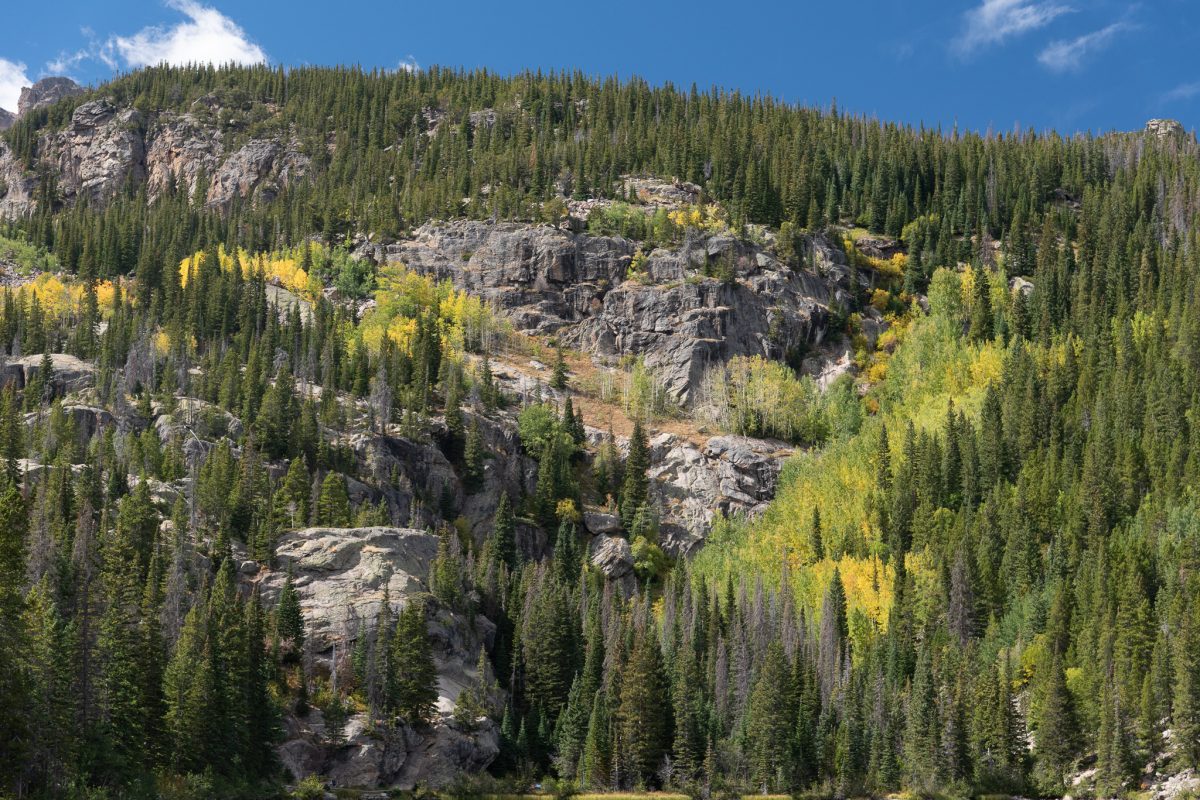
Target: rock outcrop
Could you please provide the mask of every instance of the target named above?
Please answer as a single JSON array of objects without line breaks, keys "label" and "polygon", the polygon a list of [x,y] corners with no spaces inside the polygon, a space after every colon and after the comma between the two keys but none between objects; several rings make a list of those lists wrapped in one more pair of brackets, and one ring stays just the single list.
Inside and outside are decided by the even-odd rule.
[{"label": "rock outcrop", "polygon": [[741,354],[782,358],[799,349],[820,343],[826,332],[830,303],[849,301],[842,288],[849,279],[829,247],[825,274],[791,269],[760,248],[727,235],[694,236],[678,249],[653,251],[647,258],[644,275],[627,275],[636,245],[623,238],[569,233],[550,226],[468,221],[421,226],[411,239],[387,245],[364,245],[359,254],[380,261],[399,262],[421,273],[447,279],[502,308],[517,330],[531,334],[558,334],[573,347],[614,361],[626,355],[641,356],[676,401],[685,404],[707,367]]},{"label": "rock outcrop", "polygon": [[[197,102],[194,113],[144,112],[99,96],[78,106],[64,129],[43,131],[37,143],[37,164],[21,163],[6,145],[0,142],[0,217],[27,217],[34,209],[34,175],[40,167],[52,170],[62,197],[68,204],[84,196],[101,204],[129,182],[145,182],[149,199],[154,199],[171,184],[194,192],[202,175],[210,176],[206,198],[212,206],[227,206],[235,197],[253,201],[269,201],[290,183],[304,177],[312,163],[292,134],[241,141],[218,123],[219,101]],[[82,91],[70,81],[46,87],[30,100],[30,108]]]},{"label": "rock outcrop", "polygon": [[762,512],[774,496],[782,466],[793,450],[783,443],[737,436],[715,436],[701,446],[689,440],[667,432],[650,439],[651,463],[650,476],[662,518],[660,538],[664,550],[674,555],[687,555],[702,543],[716,514],[754,516]]},{"label": "rock outcrop", "polygon": [[373,527],[365,528],[307,528],[286,533],[276,545],[276,570],[246,576],[259,584],[266,600],[273,603],[290,573],[296,589],[318,672],[335,669],[333,653],[347,653],[359,636],[369,636],[386,591],[395,610],[420,597],[425,601],[426,617],[438,670],[438,711],[430,726],[416,727],[386,719],[370,722],[364,713],[352,716],[340,731],[332,730],[318,710],[285,719],[285,740],[277,749],[282,763],[296,780],[310,774],[324,775],[334,786],[364,789],[391,787],[443,787],[463,774],[484,770],[499,753],[499,730],[491,720],[463,720],[455,713],[460,692],[480,683],[474,667],[480,648],[491,644],[496,626],[481,615],[471,620],[438,604],[427,593],[430,566],[438,547],[436,535],[406,528]]},{"label": "rock outcrop", "polygon": [[[52,373],[47,380],[53,397],[61,397],[71,392],[78,391],[92,385],[94,377],[94,365],[69,354],[55,353],[50,355]],[[9,387],[20,390],[33,381],[42,365],[43,357],[40,353],[10,360],[0,367],[0,388]]]},{"label": "rock outcrop", "polygon": [[94,201],[99,201],[115,193],[130,180],[138,181],[145,177],[145,146],[143,128],[146,122],[141,112],[131,108],[119,109],[104,98],[85,103],[76,108],[67,128],[49,136],[48,159],[52,160],[56,168],[63,197],[68,201],[85,196]]},{"label": "rock outcrop", "polygon": [[322,652],[350,636],[358,621],[374,621],[386,588],[393,602],[401,607],[410,595],[427,591],[428,569],[437,549],[437,536],[421,531],[401,528],[372,527],[368,528],[308,528],[290,532],[281,537],[276,548],[277,569],[263,578],[261,584],[264,597],[273,601],[282,587],[288,573],[292,574],[314,650]]},{"label": "rock outcrop", "polygon": [[1159,139],[1164,139],[1177,136],[1182,136],[1186,133],[1183,126],[1179,121],[1172,119],[1156,119],[1147,120],[1144,130],[1147,135],[1153,136]]},{"label": "rock outcrop", "polygon": [[31,86],[22,88],[18,102],[17,115],[23,116],[36,109],[53,104],[66,97],[82,94],[85,90],[71,79],[66,77],[48,77],[39,80]]},{"label": "rock outcrop", "polygon": [[297,143],[291,141],[286,147],[278,141],[270,139],[253,139],[228,156],[214,173],[207,197],[209,205],[226,206],[236,198],[250,199],[258,192],[264,203],[272,200],[289,181],[303,175],[309,166],[309,159],[301,154]]},{"label": "rock outcrop", "polygon": [[16,120],[16,116],[11,112],[0,107],[0,131],[6,130],[12,126]]}]

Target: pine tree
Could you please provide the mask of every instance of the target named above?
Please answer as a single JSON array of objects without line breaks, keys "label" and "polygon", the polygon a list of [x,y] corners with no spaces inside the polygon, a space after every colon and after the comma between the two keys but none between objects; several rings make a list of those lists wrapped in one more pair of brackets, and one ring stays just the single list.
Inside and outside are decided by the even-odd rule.
[{"label": "pine tree", "polygon": [[478,491],[484,484],[484,465],[485,451],[478,418],[473,418],[467,433],[464,451],[464,486],[468,492]]},{"label": "pine tree", "polygon": [[610,719],[606,694],[601,690],[594,695],[591,711],[589,716],[586,736],[578,770],[578,776],[581,787],[594,790],[602,790],[611,787],[611,764],[613,759],[611,750]]},{"label": "pine tree", "polygon": [[649,466],[649,453],[647,440],[640,420],[635,420],[634,427],[630,440],[629,453],[624,466],[624,477],[621,487],[619,503],[623,527],[628,531],[632,526],[639,509],[647,503],[648,487],[647,470]]},{"label": "pine tree", "polygon": [[430,570],[430,588],[432,593],[443,603],[452,608],[456,607],[461,600],[463,588],[463,567],[461,549],[456,535],[447,531],[440,535],[436,554]]},{"label": "pine tree", "polygon": [[303,650],[305,641],[305,626],[298,597],[295,588],[292,574],[289,572],[281,591],[275,613],[275,626],[276,636],[285,654],[285,660],[290,663],[297,663]]},{"label": "pine tree", "polygon": [[287,473],[281,485],[276,491],[273,498],[273,515],[280,528],[295,528],[302,527],[307,523],[309,506],[311,502],[311,479],[307,467],[306,457],[302,454],[290,462]]},{"label": "pine tree", "polygon": [[348,527],[351,521],[350,503],[346,490],[346,483],[343,476],[334,472],[329,472],[322,483],[319,498],[317,504],[317,520],[318,524],[329,527]]},{"label": "pine tree", "polygon": [[769,645],[750,696],[747,717],[747,729],[751,784],[765,793],[786,789],[790,782],[790,733],[795,724],[792,716],[789,686],[790,673],[782,646],[777,640]]},{"label": "pine tree", "polygon": [[512,570],[517,567],[518,561],[515,538],[515,516],[507,492],[502,490],[494,516],[492,539],[494,541],[497,557]]},{"label": "pine tree", "polygon": [[1034,752],[1037,762],[1040,781],[1047,790],[1054,790],[1063,785],[1066,774],[1078,754],[1080,731],[1073,700],[1067,687],[1061,656],[1055,653],[1043,679],[1042,701],[1037,721]]},{"label": "pine tree", "polygon": [[1200,599],[1200,575],[1192,573],[1180,588],[1174,604],[1174,616],[1177,626],[1172,657],[1174,667],[1172,721],[1175,734],[1174,740],[1178,743],[1177,757],[1180,763],[1193,768],[1200,767],[1200,622],[1196,618],[1195,610]]},{"label": "pine tree", "polygon": [[668,685],[664,673],[661,650],[652,622],[646,620],[635,634],[634,641],[622,678],[620,701],[618,712],[622,743],[636,782],[640,785],[653,785],[664,756],[668,753],[671,740],[671,718],[663,713],[660,705],[663,698],[668,696]]},{"label": "pine tree", "polygon": [[432,720],[438,696],[436,667],[433,658],[425,617],[425,610],[422,604],[411,600],[401,611],[397,618],[395,634],[391,642],[392,682],[388,692],[390,705],[401,718],[413,725],[427,724]]},{"label": "pine tree", "polygon": [[30,754],[27,750],[30,716],[27,673],[20,661],[28,651],[29,645],[23,619],[25,604],[23,589],[25,580],[27,521],[25,503],[16,484],[10,483],[0,497],[0,730],[6,733],[0,737],[0,787],[12,787],[20,777],[23,765]]},{"label": "pine tree", "polygon": [[836,566],[826,589],[822,605],[817,653],[817,665],[823,707],[828,708],[841,682],[842,667],[845,653],[844,648],[847,635],[846,604],[845,593],[839,570]]},{"label": "pine tree", "polygon": [[990,296],[990,281],[987,271],[981,268],[975,271],[974,289],[971,305],[969,328],[969,335],[973,340],[980,341],[990,340],[993,336],[993,328],[994,324]]},{"label": "pine tree", "polygon": [[525,694],[531,706],[544,712],[550,722],[556,722],[559,714],[567,699],[577,666],[577,623],[568,589],[554,574],[547,571],[530,588],[528,607],[523,620],[524,629],[537,634],[522,636],[522,654],[525,670]]}]

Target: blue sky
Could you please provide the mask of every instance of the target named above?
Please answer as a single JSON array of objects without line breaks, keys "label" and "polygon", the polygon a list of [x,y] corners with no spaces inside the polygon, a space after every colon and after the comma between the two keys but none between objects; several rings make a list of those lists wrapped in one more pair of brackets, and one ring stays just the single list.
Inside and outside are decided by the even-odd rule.
[{"label": "blue sky", "polygon": [[0,38],[0,107],[14,109],[20,85],[46,75],[62,73],[91,84],[120,71],[159,61],[265,61],[287,65],[356,63],[368,67],[485,66],[505,74],[525,68],[578,68],[595,75],[640,75],[651,81],[769,93],[789,101],[825,105],[835,98],[839,107],[889,120],[976,129],[1011,130],[1015,125],[1064,131],[1134,129],[1153,116],[1175,117],[1192,129],[1200,120],[1200,5],[1192,0],[826,0],[667,3],[653,0],[472,2],[395,0],[319,2],[308,0],[47,0],[15,4],[5,11],[5,32]]}]

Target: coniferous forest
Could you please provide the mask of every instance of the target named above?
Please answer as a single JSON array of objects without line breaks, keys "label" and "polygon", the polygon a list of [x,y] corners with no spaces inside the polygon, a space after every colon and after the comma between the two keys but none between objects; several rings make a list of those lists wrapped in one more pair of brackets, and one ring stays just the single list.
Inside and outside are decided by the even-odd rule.
[{"label": "coniferous forest", "polygon": [[[318,713],[331,740],[354,714],[379,730],[428,731],[445,716],[463,735],[496,729],[495,756],[440,788],[451,796],[522,791],[537,783],[555,792],[662,789],[692,794],[1135,796],[1148,774],[1200,769],[1200,144],[1183,131],[1070,136],[935,131],[733,93],[568,74],[495,75],[484,71],[161,67],[142,70],[21,116],[0,145],[31,184],[28,209],[0,222],[0,373],[0,798],[321,797],[322,778],[289,775],[278,747]],[[850,287],[828,302],[828,334],[852,343],[852,373],[820,389],[793,358],[736,362],[724,407],[625,401],[628,433],[604,432],[576,353],[551,336],[520,337],[498,308],[448,279],[358,257],[357,244],[403,240],[429,221],[507,221],[633,241],[629,280],[653,281],[638,269],[648,255],[718,229],[798,272],[813,273],[818,246],[844,256]],[[98,98],[138,113],[129,125],[151,127],[156,114],[191,113],[231,151],[252,140],[286,140],[309,167],[274,191],[211,204],[206,171],[153,192],[136,170],[104,197],[62,190],[69,177],[47,154],[78,108]],[[315,653],[298,575],[268,594],[252,576],[278,569],[277,545],[298,528],[364,529],[422,519],[438,540],[420,591],[384,600],[332,654]],[[695,551],[672,555],[660,540],[653,437],[661,426],[698,426],[786,441],[794,450],[763,513],[718,515]],[[419,516],[366,489],[409,481],[363,464],[353,442],[364,435],[422,443],[444,454],[468,500],[424,495]],[[501,493],[483,531],[456,524],[506,447],[536,466],[527,491]],[[476,624],[469,686],[445,709],[439,629]],[[624,586],[597,568],[583,519],[603,511],[629,546],[633,573]],[[630,174],[696,184],[698,194],[682,212],[650,209],[627,187]],[[546,394],[532,397],[501,381],[499,364],[519,346],[547,363]],[[745,276],[720,266],[679,282],[732,285]],[[859,246],[865,236],[893,243],[886,259]],[[573,202],[604,201],[586,220],[573,218]],[[507,440],[488,433],[508,417],[518,421]],[[863,320],[873,313],[887,330],[867,337]],[[620,368],[654,388],[641,362]],[[303,302],[278,304],[281,286]]]}]

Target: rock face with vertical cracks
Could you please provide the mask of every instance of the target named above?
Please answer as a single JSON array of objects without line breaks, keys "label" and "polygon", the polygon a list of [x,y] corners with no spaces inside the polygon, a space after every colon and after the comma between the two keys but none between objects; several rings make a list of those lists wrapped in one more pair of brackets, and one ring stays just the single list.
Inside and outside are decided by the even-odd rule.
[{"label": "rock face with vertical cracks", "polygon": [[832,303],[846,304],[849,275],[838,262],[840,254],[821,241],[813,241],[813,270],[790,268],[761,248],[727,235],[692,236],[678,248],[653,250],[636,276],[628,274],[637,245],[624,238],[571,233],[546,225],[463,221],[424,225],[409,239],[386,245],[365,245],[358,252],[374,260],[401,263],[418,272],[453,281],[455,285],[496,303],[520,332],[559,335],[570,346],[614,362],[624,356],[642,357],[673,399],[686,405],[707,367],[737,356],[792,357],[820,344],[827,333]]},{"label": "rock face with vertical cracks", "polygon": [[437,550],[437,536],[422,531],[395,527],[331,528],[312,527],[289,532],[280,538],[275,551],[276,568],[246,578],[259,586],[266,601],[273,604],[290,573],[304,617],[314,672],[329,674],[335,661],[351,650],[359,636],[370,636],[386,590],[394,611],[418,599],[424,606],[438,672],[438,699],[436,716],[429,726],[412,726],[395,719],[368,720],[365,714],[355,714],[335,731],[315,708],[304,717],[288,716],[285,720],[285,739],[277,749],[281,762],[296,780],[315,773],[325,776],[337,787],[368,789],[387,787],[445,786],[459,776],[484,770],[499,753],[499,731],[492,720],[464,721],[454,714],[461,691],[477,685],[480,678],[475,667],[480,648],[492,644],[496,626],[482,614],[470,618],[444,607],[427,593],[430,567]]},{"label": "rock face with vertical cracks", "polygon": [[[284,187],[306,175],[312,163],[293,134],[285,131],[273,137],[244,139],[228,135],[217,121],[222,105],[211,97],[198,100],[187,114],[173,111],[143,112],[101,95],[80,103],[62,129],[46,129],[39,135],[34,163],[23,163],[6,144],[0,143],[0,217],[25,217],[35,210],[34,176],[42,169],[52,175],[63,202],[71,205],[83,198],[100,206],[128,186],[145,187],[149,200],[155,199],[172,185],[181,191],[194,193],[206,178],[205,201],[212,207],[227,207],[236,198],[249,202],[270,202]],[[22,94],[22,113],[82,92],[76,85],[46,85],[44,80]]]}]

